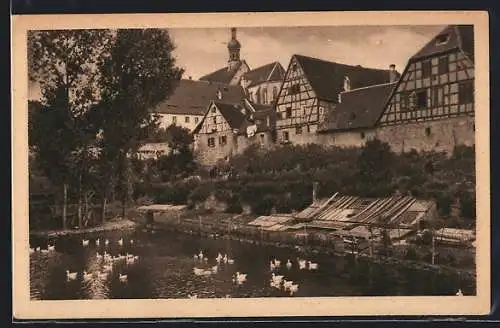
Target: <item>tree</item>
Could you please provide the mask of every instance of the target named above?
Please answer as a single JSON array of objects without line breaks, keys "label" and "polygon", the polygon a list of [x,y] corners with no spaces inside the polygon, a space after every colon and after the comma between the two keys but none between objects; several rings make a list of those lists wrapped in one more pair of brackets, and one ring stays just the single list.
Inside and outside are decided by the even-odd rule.
[{"label": "tree", "polygon": [[56,31],[29,31],[28,36],[28,55],[29,79],[40,86],[42,94],[41,103],[45,109],[36,110],[31,116],[30,145],[36,153],[36,157],[47,175],[55,185],[62,186],[63,200],[63,226],[66,227],[66,212],[68,187],[75,184],[78,191],[78,202],[80,203],[81,190],[84,188],[82,176],[87,165],[81,165],[88,158],[91,141],[95,135],[94,128],[87,116],[90,109],[98,100],[97,85],[98,65],[102,56],[106,49],[108,39],[108,30],[58,30]]},{"label": "tree", "polygon": [[388,188],[393,177],[392,167],[394,159],[394,154],[391,150],[389,145],[377,139],[373,139],[366,142],[358,159],[357,166],[358,166],[359,174],[360,193],[363,193],[367,196],[383,196],[389,192]]},{"label": "tree", "polygon": [[128,29],[115,31],[109,54],[104,60],[100,68],[101,95],[100,117],[102,133],[102,137],[100,145],[102,149],[102,165],[101,173],[103,177],[101,205],[101,218],[104,219],[104,211],[112,177],[110,173],[113,172],[119,182],[122,196],[122,214],[125,215],[125,206],[128,187],[128,180],[129,154],[140,146],[141,142],[159,126],[155,117],[149,111],[163,101],[172,93],[175,83],[181,78],[183,70],[175,66],[175,58],[171,55],[175,47],[167,30],[153,29]]}]

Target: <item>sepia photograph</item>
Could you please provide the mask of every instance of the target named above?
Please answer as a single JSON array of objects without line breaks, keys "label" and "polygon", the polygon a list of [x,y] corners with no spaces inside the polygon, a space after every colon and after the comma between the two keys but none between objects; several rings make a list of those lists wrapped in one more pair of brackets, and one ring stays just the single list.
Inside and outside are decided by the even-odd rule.
[{"label": "sepia photograph", "polygon": [[489,203],[488,34],[487,15],[480,13],[370,13],[188,14],[138,15],[135,21],[128,15],[62,15],[57,17],[14,16],[13,123],[13,190],[14,298],[19,314],[62,317],[157,316],[244,316],[289,315],[394,314],[480,314],[489,312]]}]

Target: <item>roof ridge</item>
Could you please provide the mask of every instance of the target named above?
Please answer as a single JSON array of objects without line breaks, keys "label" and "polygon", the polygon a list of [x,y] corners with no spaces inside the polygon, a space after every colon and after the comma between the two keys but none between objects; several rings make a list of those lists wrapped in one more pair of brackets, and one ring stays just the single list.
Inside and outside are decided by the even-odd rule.
[{"label": "roof ridge", "polygon": [[365,67],[361,65],[348,64],[334,61],[331,61],[324,59],[308,56],[297,54],[292,55],[296,57],[301,57],[312,60],[326,63],[338,65],[347,67],[358,68],[366,70],[385,71],[390,71],[386,69],[385,69],[369,67]]},{"label": "roof ridge", "polygon": [[353,89],[346,91],[341,91],[341,94],[354,92],[360,90],[372,88],[376,87],[387,86],[392,84],[396,84],[398,82],[396,81],[392,82],[389,82],[377,84],[375,84],[363,87]]}]

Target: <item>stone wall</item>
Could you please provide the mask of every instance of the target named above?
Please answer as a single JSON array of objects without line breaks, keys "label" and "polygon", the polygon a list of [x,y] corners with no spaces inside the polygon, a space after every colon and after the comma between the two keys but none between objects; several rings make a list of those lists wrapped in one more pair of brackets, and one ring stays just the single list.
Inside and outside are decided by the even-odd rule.
[{"label": "stone wall", "polygon": [[410,151],[412,148],[421,151],[444,151],[450,154],[456,145],[462,145],[471,146],[475,144],[474,117],[470,116],[465,116],[433,121],[409,123],[399,125],[383,126],[376,129],[376,137],[381,140],[390,144],[392,149],[397,152],[406,151]]}]

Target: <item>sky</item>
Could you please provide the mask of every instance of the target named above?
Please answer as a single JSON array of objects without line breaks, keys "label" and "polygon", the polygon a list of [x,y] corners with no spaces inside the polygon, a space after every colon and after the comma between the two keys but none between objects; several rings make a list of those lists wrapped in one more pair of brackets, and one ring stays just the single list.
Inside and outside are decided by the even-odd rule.
[{"label": "sky", "polygon": [[[310,27],[277,27],[237,28],[237,38],[241,44],[241,57],[253,69],[271,62],[279,61],[286,69],[291,58],[294,53],[346,64],[375,68],[387,69],[390,64],[395,64],[398,71],[402,73],[408,59],[442,30],[445,26],[428,26],[352,26]],[[174,54],[178,65],[186,70],[183,78],[197,79],[204,75],[226,66],[228,58],[227,43],[230,38],[230,28],[180,28],[178,29],[168,29],[176,47]],[[32,84],[29,91],[29,99],[35,99],[39,98],[39,89]]]}]

